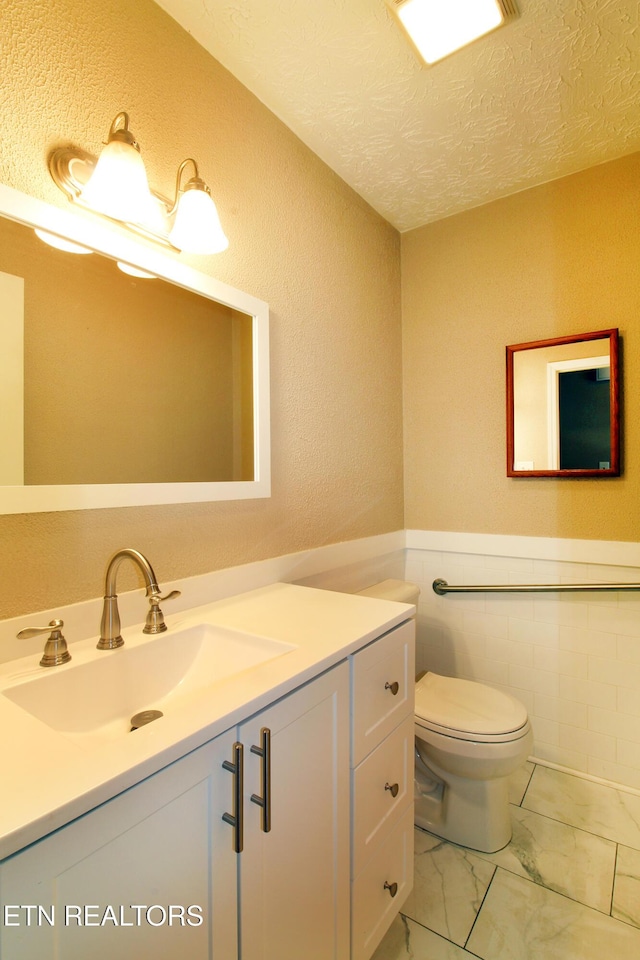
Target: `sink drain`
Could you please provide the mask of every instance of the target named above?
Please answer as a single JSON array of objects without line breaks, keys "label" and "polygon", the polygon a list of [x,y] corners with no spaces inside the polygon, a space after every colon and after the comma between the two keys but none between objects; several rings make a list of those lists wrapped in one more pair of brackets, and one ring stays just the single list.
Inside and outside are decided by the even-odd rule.
[{"label": "sink drain", "polygon": [[130,721],[131,725],[130,733],[145,725],[163,716],[162,711],[156,710],[146,710],[138,713],[133,716]]}]

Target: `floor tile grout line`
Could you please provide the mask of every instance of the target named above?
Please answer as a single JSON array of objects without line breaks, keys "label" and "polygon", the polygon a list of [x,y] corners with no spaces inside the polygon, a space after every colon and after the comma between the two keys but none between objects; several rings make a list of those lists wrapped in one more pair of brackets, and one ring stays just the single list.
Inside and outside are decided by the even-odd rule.
[{"label": "floor tile grout line", "polygon": [[500,868],[496,865],[483,896],[482,901],[477,911],[470,929],[463,946],[465,950],[479,917],[487,898],[489,891]]},{"label": "floor tile grout line", "polygon": [[526,796],[530,787],[535,771],[539,765],[532,761],[527,761],[532,763],[532,769],[521,797],[518,806],[522,807]]},{"label": "floor tile grout line", "polygon": [[613,918],[614,897],[618,863],[619,852],[619,848],[620,844],[616,842],[616,849],[615,853],[613,874],[611,891],[610,906],[609,915]]}]

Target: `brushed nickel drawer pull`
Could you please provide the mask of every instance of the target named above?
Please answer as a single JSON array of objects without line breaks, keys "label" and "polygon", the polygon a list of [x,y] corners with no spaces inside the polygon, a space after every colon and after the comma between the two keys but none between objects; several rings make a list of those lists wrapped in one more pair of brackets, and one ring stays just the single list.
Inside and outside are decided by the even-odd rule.
[{"label": "brushed nickel drawer pull", "polygon": [[389,891],[391,897],[393,898],[397,895],[398,885],[396,882],[389,884],[386,880],[384,884],[384,889]]},{"label": "brushed nickel drawer pull", "polygon": [[395,681],[391,683],[387,682],[385,684],[385,690],[390,690],[393,696],[396,696],[399,690],[399,683]]},{"label": "brushed nickel drawer pull", "polygon": [[234,774],[233,797],[233,815],[226,812],[222,815],[222,820],[234,828],[234,851],[239,854],[243,849],[243,792],[244,788],[243,779],[243,744],[237,741],[233,746],[233,762],[226,760],[222,763],[222,768]]},{"label": "brushed nickel drawer pull", "polygon": [[399,784],[397,783],[391,784],[387,782],[385,785],[385,790],[390,792],[392,797],[394,798],[398,795],[399,789]]},{"label": "brushed nickel drawer pull", "polygon": [[270,832],[271,827],[271,732],[268,728],[261,728],[260,735],[260,746],[252,745],[250,751],[261,758],[261,786],[262,796],[251,794],[251,801],[261,807],[261,828],[264,833]]}]

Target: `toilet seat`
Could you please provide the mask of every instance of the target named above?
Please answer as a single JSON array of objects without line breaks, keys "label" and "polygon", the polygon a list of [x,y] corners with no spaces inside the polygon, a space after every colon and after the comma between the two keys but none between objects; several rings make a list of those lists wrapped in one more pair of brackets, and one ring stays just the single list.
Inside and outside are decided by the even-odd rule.
[{"label": "toilet seat", "polygon": [[530,728],[526,710],[520,702],[508,694],[477,682],[427,673],[416,685],[415,717],[417,727],[456,739],[487,743],[517,740],[527,735]]}]

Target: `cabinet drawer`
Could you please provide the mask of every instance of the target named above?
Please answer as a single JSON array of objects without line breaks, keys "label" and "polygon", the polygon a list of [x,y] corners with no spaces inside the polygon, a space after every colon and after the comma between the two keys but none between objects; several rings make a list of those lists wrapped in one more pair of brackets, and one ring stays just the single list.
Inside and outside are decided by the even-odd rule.
[{"label": "cabinet drawer", "polygon": [[397,726],[405,716],[414,714],[415,632],[414,620],[405,623],[355,654],[352,659],[353,724],[352,731],[352,765],[355,766]]},{"label": "cabinet drawer", "polygon": [[[353,882],[352,889],[352,949],[351,960],[369,960],[384,935],[412,889],[413,882],[414,813],[413,802],[405,810],[391,834],[379,847]],[[384,884],[397,884],[397,891],[393,897]]]},{"label": "cabinet drawer", "polygon": [[377,844],[393,829],[399,813],[413,797],[414,739],[414,717],[410,714],[352,773],[353,802],[352,863],[352,876],[357,875]]}]

